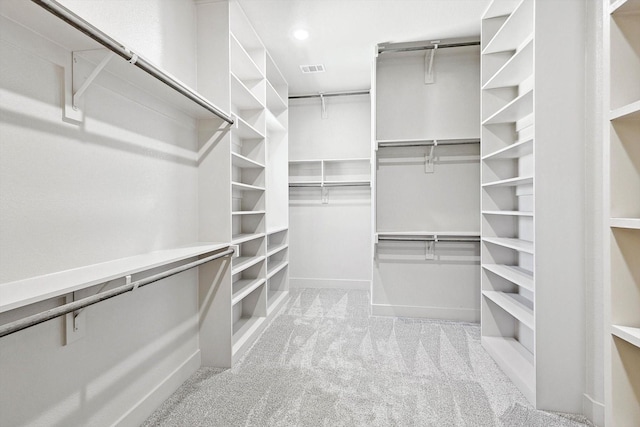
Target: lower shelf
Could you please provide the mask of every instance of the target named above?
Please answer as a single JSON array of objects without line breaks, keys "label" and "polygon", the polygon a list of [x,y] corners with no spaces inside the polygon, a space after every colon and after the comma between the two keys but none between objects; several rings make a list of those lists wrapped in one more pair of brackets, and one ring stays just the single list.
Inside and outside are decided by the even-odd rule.
[{"label": "lower shelf", "polygon": [[246,317],[238,320],[233,326],[233,349],[232,351],[234,355],[241,351],[243,347],[253,341],[257,336],[257,330],[262,326],[266,319],[266,317]]},{"label": "lower shelf", "polygon": [[268,263],[268,267],[267,278],[270,278],[280,271],[288,265],[288,262],[285,258],[284,260],[280,260],[275,263],[276,264]]},{"label": "lower shelf", "polygon": [[492,357],[500,367],[531,403],[535,406],[536,397],[535,392],[536,387],[535,380],[535,372],[533,355],[516,340],[512,338],[496,337],[490,337],[484,336],[482,339],[482,344],[485,349]]},{"label": "lower shelf", "polygon": [[513,283],[530,291],[534,292],[534,284],[533,273],[518,266],[514,266],[498,264],[483,264],[482,268],[495,274]]},{"label": "lower shelf", "polygon": [[286,299],[288,295],[288,291],[268,291],[267,303],[268,305],[267,310],[269,315],[278,309],[281,305]]},{"label": "lower shelf", "polygon": [[494,291],[483,291],[482,294],[520,322],[532,330],[535,328],[533,308],[533,302],[519,294]]},{"label": "lower shelf", "polygon": [[233,288],[232,305],[234,305],[240,301],[264,283],[266,279],[242,279],[233,283]]},{"label": "lower shelf", "polygon": [[616,325],[611,325],[611,333],[616,336],[639,348],[640,348],[640,328]]}]

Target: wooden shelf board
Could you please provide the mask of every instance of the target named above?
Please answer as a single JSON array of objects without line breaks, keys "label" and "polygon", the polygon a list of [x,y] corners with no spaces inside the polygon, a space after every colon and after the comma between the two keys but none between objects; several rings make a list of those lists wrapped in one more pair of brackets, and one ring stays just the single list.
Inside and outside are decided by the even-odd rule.
[{"label": "wooden shelf board", "polygon": [[232,133],[236,133],[240,138],[245,139],[263,139],[265,138],[264,134],[260,132],[253,126],[248,123],[240,117],[235,115],[237,126],[232,128]]},{"label": "wooden shelf board", "polygon": [[259,80],[264,78],[263,74],[255,62],[234,35],[230,32],[230,67],[232,72],[242,81],[253,80]]},{"label": "wooden shelf board", "polygon": [[247,257],[238,257],[232,258],[232,275],[237,274],[265,260],[265,256],[249,256]]},{"label": "wooden shelf board", "polygon": [[492,160],[503,160],[507,159],[509,160],[517,158],[528,155],[533,153],[533,138],[518,142],[513,144],[499,150],[493,152],[481,158],[483,161]]},{"label": "wooden shelf board", "polygon": [[533,302],[519,294],[494,291],[482,291],[482,294],[516,319],[521,323],[533,331],[535,327],[533,307]]},{"label": "wooden shelf board", "polygon": [[517,86],[533,74],[533,35],[530,35],[524,42],[523,46],[519,48],[507,62],[488,80],[482,88],[484,90]]},{"label": "wooden shelf board", "polygon": [[610,120],[640,120],[640,100],[639,100],[632,103],[616,109],[611,111],[609,116]]},{"label": "wooden shelf board", "polygon": [[636,327],[623,326],[619,325],[611,325],[611,333],[616,336],[628,342],[636,347],[640,348],[640,328]]},{"label": "wooden shelf board", "polygon": [[263,278],[256,279],[241,279],[233,283],[232,306],[238,303],[257,288],[263,285],[267,281]]},{"label": "wooden shelf board", "polygon": [[236,182],[232,182],[232,189],[234,190],[247,191],[265,191],[265,189],[266,188],[257,186]]},{"label": "wooden shelf board", "polygon": [[285,302],[289,294],[288,291],[281,291],[277,290],[268,292],[267,303],[268,304],[267,311],[269,315],[278,309],[281,305],[281,304]]},{"label": "wooden shelf board", "polygon": [[264,108],[263,104],[249,88],[236,76],[232,73],[230,73],[231,87],[231,104],[236,106],[239,110],[260,110]]},{"label": "wooden shelf board", "polygon": [[263,215],[267,212],[265,211],[234,211],[233,210],[232,215],[238,215],[236,216],[245,215]]},{"label": "wooden shelf board", "polygon": [[241,234],[233,235],[232,238],[232,243],[235,244],[239,244],[265,237],[265,233],[244,233],[246,234]]},{"label": "wooden shelf board", "polygon": [[283,269],[288,266],[288,262],[285,258],[285,260],[281,260],[270,266],[268,262],[268,266],[267,279],[269,279]]},{"label": "wooden shelf board", "polygon": [[518,266],[514,266],[498,264],[483,264],[482,268],[532,292],[536,291],[535,290],[533,273]]},{"label": "wooden shelf board", "polygon": [[630,13],[640,13],[640,0],[618,0],[611,4],[609,8],[609,14]]},{"label": "wooden shelf board", "polygon": [[640,218],[610,218],[610,227],[615,228],[619,228],[636,229],[640,230]]},{"label": "wooden shelf board", "polygon": [[244,345],[262,325],[266,319],[265,317],[243,317],[233,324],[233,344],[232,353],[236,353],[241,350]]},{"label": "wooden shelf board", "polygon": [[292,182],[289,182],[289,187],[321,187],[322,185],[322,181],[297,181]]},{"label": "wooden shelf board", "polygon": [[516,50],[533,32],[533,6],[531,2],[526,1],[522,1],[488,43],[481,54],[488,54]]},{"label": "wooden shelf board", "polygon": [[482,19],[488,19],[511,14],[520,1],[518,0],[493,0],[487,8],[482,17]]},{"label": "wooden shelf board", "polygon": [[63,271],[21,280],[0,284],[0,312],[4,312],[31,304],[67,294],[99,284],[187,259],[194,258],[207,253],[227,248],[229,243],[199,243],[186,247],[162,250],[149,253]]},{"label": "wooden shelf board", "polygon": [[533,212],[517,211],[482,211],[482,214],[487,215],[494,215],[513,216],[533,217]]},{"label": "wooden shelf board", "polygon": [[529,90],[517,97],[481,123],[485,125],[509,123],[514,123],[521,119],[522,119],[533,113],[533,90]]},{"label": "wooden shelf board", "polygon": [[533,242],[514,238],[483,237],[482,240],[487,243],[489,243],[511,249],[521,252],[525,253],[534,254],[534,246]]},{"label": "wooden shelf board", "polygon": [[482,336],[481,341],[483,346],[501,368],[521,391],[529,401],[535,403],[536,379],[533,355],[516,340],[512,338]]},{"label": "wooden shelf board", "polygon": [[518,177],[486,183],[482,185],[483,188],[498,187],[510,187],[522,185],[528,185],[533,184],[533,176],[529,176],[527,177]]},{"label": "wooden shelf board", "polygon": [[272,132],[280,133],[282,132],[286,132],[286,128],[277,118],[271,111],[267,110],[266,115],[266,125],[268,130]]},{"label": "wooden shelf board", "polygon": [[237,167],[251,169],[264,169],[265,165],[261,164],[242,155],[234,152],[232,152],[232,164]]},{"label": "wooden shelf board", "polygon": [[288,244],[286,243],[282,243],[284,244],[277,245],[267,250],[267,257],[269,257],[275,254],[288,248]]},{"label": "wooden shelf board", "polygon": [[283,112],[288,109],[288,104],[282,99],[273,85],[267,80],[266,85],[267,88],[266,97],[267,108],[275,115],[279,114]]},{"label": "wooden shelf board", "polygon": [[270,235],[282,232],[288,230],[288,226],[284,226],[286,227],[280,227],[267,230],[267,234]]}]

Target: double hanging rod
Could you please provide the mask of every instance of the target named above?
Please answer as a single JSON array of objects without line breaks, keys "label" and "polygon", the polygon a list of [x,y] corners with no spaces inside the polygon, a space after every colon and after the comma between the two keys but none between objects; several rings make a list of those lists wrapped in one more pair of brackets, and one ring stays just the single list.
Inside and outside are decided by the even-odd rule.
[{"label": "double hanging rod", "polygon": [[33,2],[91,38],[105,47],[155,78],[187,98],[215,115],[230,124],[234,124],[234,119],[229,115],[194,91],[187,86],[183,84],[135,53],[125,47],[116,40],[109,36],[54,0],[32,0]]},{"label": "double hanging rod", "polygon": [[0,326],[0,338],[53,319],[76,311],[122,294],[161,280],[220,258],[234,254],[234,249],[230,249],[184,265],[150,276],[146,278],[117,287],[111,290],[99,293],[95,295],[62,305],[58,307],[35,314],[4,325]]}]

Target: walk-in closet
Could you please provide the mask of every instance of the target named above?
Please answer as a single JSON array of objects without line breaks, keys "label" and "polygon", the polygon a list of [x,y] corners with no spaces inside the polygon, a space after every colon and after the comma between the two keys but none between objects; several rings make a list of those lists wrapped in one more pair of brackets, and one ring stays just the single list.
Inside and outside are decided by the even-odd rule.
[{"label": "walk-in closet", "polygon": [[66,427],[111,426],[355,426],[640,427],[640,0],[0,0],[0,426]]}]

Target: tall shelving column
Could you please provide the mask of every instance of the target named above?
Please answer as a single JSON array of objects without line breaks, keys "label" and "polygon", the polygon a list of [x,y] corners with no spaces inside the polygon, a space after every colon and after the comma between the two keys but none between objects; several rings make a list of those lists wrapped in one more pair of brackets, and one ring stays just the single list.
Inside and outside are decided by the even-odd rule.
[{"label": "tall shelving column", "polygon": [[606,424],[613,426],[640,426],[640,0],[619,0],[605,3],[604,8],[606,94],[605,99],[606,112],[604,166],[606,181],[605,193],[607,218],[606,266],[607,323],[605,342],[607,371],[606,378]]},{"label": "tall shelving column", "polygon": [[[275,271],[269,263],[285,260],[288,253],[284,247],[269,242],[286,242],[286,230],[288,226],[287,141],[287,84],[236,0],[217,2],[198,2],[198,64],[199,88],[222,105],[227,105],[236,122],[229,128],[222,128],[216,123],[200,123],[203,158],[199,167],[200,228],[202,235],[229,242],[238,248],[229,268],[216,277],[205,276],[201,281],[200,304],[210,304],[215,321],[207,322],[208,330],[201,330],[201,346],[212,347],[212,357],[202,362],[209,366],[230,367],[248,349],[266,325],[269,314],[286,301],[288,290],[287,272],[282,266]],[[280,233],[285,230],[284,238]]]},{"label": "tall shelving column", "polygon": [[531,0],[509,1],[496,0],[488,8],[482,20],[482,226],[482,294],[481,317],[483,346],[533,405],[540,409],[581,413],[584,375],[583,254],[583,119],[583,35],[584,6],[580,1],[548,2]]}]

